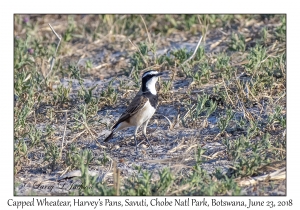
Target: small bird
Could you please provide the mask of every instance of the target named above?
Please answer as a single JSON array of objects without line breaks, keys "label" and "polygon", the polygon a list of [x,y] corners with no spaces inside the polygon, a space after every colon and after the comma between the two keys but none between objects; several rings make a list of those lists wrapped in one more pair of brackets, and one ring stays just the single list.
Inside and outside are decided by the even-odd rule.
[{"label": "small bird", "polygon": [[111,139],[116,132],[125,128],[131,127],[135,127],[134,136],[135,143],[136,147],[136,153],[138,154],[136,137],[139,127],[144,124],[143,131],[143,135],[146,140],[150,146],[153,153],[153,149],[146,135],[146,129],[149,121],[155,112],[158,104],[158,97],[155,85],[157,81],[159,76],[164,74],[154,70],[151,70],[144,73],[142,77],[142,85],[138,93],[133,99],[129,105],[126,110],[112,128],[112,131],[104,141],[105,142]]}]

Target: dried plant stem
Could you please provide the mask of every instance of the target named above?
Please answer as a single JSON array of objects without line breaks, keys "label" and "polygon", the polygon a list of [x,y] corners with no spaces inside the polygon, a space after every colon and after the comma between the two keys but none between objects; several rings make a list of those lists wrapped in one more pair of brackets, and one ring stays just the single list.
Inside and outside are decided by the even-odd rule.
[{"label": "dried plant stem", "polygon": [[89,132],[92,137],[93,140],[95,140],[95,136],[94,135],[89,127],[86,122],[82,122],[75,118],[72,118],[78,122],[83,124],[88,132]]},{"label": "dried plant stem", "polygon": [[173,130],[174,125],[172,123],[169,119],[169,118],[164,115],[160,114],[156,114],[157,116],[161,116],[165,118],[168,122],[170,127],[168,128],[171,130]]},{"label": "dried plant stem", "polygon": [[61,158],[62,157],[63,145],[65,140],[65,136],[67,124],[67,113],[69,112],[65,112],[65,123],[63,137],[61,145],[61,149],[59,157]]},{"label": "dried plant stem", "polygon": [[120,195],[120,170],[121,169],[117,168],[117,164],[115,160],[113,163],[113,184],[115,191],[115,195],[118,196]]},{"label": "dried plant stem", "polygon": [[128,39],[131,44],[137,49],[141,56],[145,64],[148,66],[148,62],[146,60],[140,50],[139,47],[138,47],[129,39]]},{"label": "dried plant stem", "polygon": [[286,169],[285,167],[276,171],[265,175],[253,177],[248,178],[250,179],[238,181],[238,185],[241,186],[255,185],[256,184],[260,181],[271,180],[279,180],[286,179]]},{"label": "dried plant stem", "polygon": [[117,168],[117,177],[116,192],[116,196],[119,196],[120,194],[120,170],[121,169]]},{"label": "dried plant stem", "polygon": [[228,97],[233,107],[235,107],[235,106],[228,93],[226,84],[223,78],[222,79],[223,83],[227,97]]},{"label": "dried plant stem", "polygon": [[48,73],[45,78],[46,79],[51,73],[53,69],[55,62],[58,49],[61,42],[61,37],[57,34],[49,22],[49,27],[50,27],[52,31],[56,36],[59,40],[59,43],[58,41],[54,56],[51,60],[50,67],[50,69]]},{"label": "dried plant stem", "polygon": [[194,58],[199,47],[202,40],[203,36],[201,36],[195,49],[192,55],[193,56],[190,56],[187,60],[182,63],[182,65],[183,65],[189,61],[190,60]]},{"label": "dried plant stem", "polygon": [[142,15],[140,15],[141,18],[145,27],[149,41],[150,44],[152,44],[152,41],[149,33],[147,28],[146,24]]}]

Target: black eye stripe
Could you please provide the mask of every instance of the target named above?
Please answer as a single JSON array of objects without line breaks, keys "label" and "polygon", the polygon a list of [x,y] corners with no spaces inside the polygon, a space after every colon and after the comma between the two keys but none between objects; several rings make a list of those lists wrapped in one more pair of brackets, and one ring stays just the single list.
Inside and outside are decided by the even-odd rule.
[{"label": "black eye stripe", "polygon": [[[153,77],[153,76],[157,75],[158,72],[156,71],[151,70],[144,72],[144,73],[142,77],[145,78],[149,76],[149,77]],[[147,76],[143,76],[146,75],[147,74]]]},{"label": "black eye stripe", "polygon": [[148,75],[142,78],[144,80],[148,80],[154,76],[156,75]]}]

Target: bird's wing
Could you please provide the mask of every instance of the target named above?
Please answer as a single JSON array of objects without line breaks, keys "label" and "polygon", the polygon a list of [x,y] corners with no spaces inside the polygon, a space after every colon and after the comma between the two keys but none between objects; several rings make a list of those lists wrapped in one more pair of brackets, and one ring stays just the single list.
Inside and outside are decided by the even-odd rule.
[{"label": "bird's wing", "polygon": [[129,105],[126,110],[121,116],[119,119],[112,128],[113,129],[117,127],[119,123],[120,123],[127,120],[127,119],[135,114],[146,104],[149,99],[146,97],[142,95],[139,94],[135,96],[135,97]]}]

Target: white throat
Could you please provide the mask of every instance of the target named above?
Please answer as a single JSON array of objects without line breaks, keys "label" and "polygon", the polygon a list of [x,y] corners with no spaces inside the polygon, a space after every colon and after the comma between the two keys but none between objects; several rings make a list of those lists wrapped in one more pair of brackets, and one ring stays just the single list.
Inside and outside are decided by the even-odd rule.
[{"label": "white throat", "polygon": [[150,92],[154,95],[155,95],[157,94],[155,85],[158,79],[158,77],[155,77],[151,78],[148,82],[147,80],[146,86],[149,92]]}]

